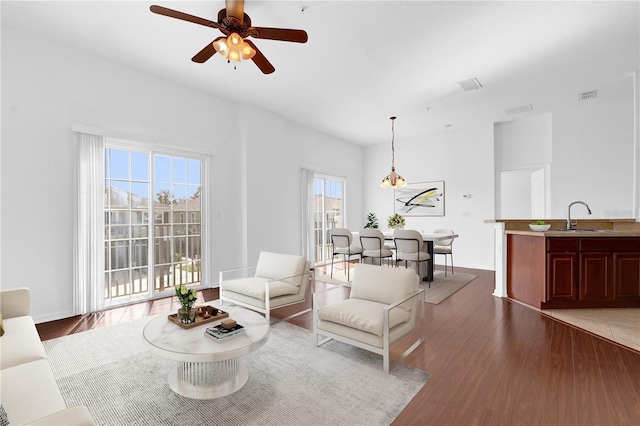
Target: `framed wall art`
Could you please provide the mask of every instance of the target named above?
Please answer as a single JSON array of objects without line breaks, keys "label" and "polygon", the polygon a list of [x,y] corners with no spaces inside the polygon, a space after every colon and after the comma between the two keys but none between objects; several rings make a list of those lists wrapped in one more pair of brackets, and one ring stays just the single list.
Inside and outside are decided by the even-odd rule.
[{"label": "framed wall art", "polygon": [[403,216],[445,216],[445,181],[427,181],[429,182],[409,183],[404,188],[396,188],[394,194],[395,212]]}]

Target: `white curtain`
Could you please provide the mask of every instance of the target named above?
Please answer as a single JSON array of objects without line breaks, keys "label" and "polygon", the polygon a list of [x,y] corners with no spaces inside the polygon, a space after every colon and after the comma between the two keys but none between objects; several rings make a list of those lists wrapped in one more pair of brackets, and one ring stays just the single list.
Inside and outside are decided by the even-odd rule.
[{"label": "white curtain", "polygon": [[315,265],[315,256],[314,219],[314,182],[315,174],[313,170],[302,168],[302,215],[302,254],[310,261],[311,265]]},{"label": "white curtain", "polygon": [[74,132],[75,136],[77,168],[76,181],[77,190],[75,218],[76,227],[74,242],[74,310],[76,316],[101,310],[104,308],[104,172],[104,156],[105,142],[103,136],[78,132]]}]

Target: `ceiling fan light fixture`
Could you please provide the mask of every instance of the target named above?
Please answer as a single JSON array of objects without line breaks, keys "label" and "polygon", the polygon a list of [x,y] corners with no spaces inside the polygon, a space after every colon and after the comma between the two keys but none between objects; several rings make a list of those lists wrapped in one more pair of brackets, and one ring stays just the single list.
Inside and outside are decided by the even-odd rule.
[{"label": "ceiling fan light fixture", "polygon": [[229,47],[227,43],[227,39],[225,38],[221,38],[216,40],[212,43],[216,51],[220,54],[226,58],[228,56],[229,52]]},{"label": "ceiling fan light fixture", "polygon": [[247,60],[251,59],[255,56],[256,52],[248,43],[244,43],[244,46],[243,46],[241,51],[242,55],[242,59]]},{"label": "ceiling fan light fixture", "polygon": [[380,188],[400,188],[406,186],[407,184],[406,180],[403,177],[396,173],[394,164],[395,160],[394,133],[394,122],[396,118],[395,116],[390,117],[392,124],[392,141],[391,145],[392,149],[392,160],[391,173],[381,180]]}]

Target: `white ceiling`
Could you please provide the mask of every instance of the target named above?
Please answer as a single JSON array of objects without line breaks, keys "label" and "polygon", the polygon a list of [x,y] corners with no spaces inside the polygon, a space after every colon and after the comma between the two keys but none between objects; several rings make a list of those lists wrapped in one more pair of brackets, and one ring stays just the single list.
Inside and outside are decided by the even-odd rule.
[{"label": "white ceiling", "polygon": [[[535,114],[575,106],[579,93],[598,89],[598,100],[620,96],[613,87],[640,67],[640,1],[569,2],[443,1],[246,1],[245,10],[255,26],[305,29],[310,40],[305,44],[253,39],[255,44],[276,68],[275,74],[263,75],[252,62],[241,62],[235,69],[217,54],[204,64],[195,64],[189,59],[220,34],[217,30],[151,13],[148,6],[156,4],[212,20],[225,5],[223,0],[209,1],[5,1],[1,2],[2,25],[31,31],[130,66],[221,97],[260,106],[317,131],[363,145],[390,142],[390,115],[396,115],[396,139],[428,140],[430,134],[473,125],[517,118],[525,115],[506,116],[503,110],[531,104]],[[456,82],[476,77],[484,88],[465,93]]]}]

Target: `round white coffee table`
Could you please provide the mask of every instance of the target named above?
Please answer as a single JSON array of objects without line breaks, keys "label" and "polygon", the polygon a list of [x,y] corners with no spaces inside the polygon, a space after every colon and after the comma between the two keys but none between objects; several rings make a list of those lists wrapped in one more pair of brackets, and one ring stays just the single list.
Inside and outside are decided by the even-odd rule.
[{"label": "round white coffee table", "polygon": [[246,329],[244,333],[220,341],[216,341],[204,335],[206,328],[219,324],[220,321],[211,322],[185,330],[168,319],[168,314],[160,314],[144,327],[143,335],[152,352],[169,359],[177,361],[176,366],[169,371],[168,380],[171,390],[183,396],[196,399],[210,399],[225,396],[237,391],[245,385],[249,375],[248,370],[238,357],[254,352],[267,341],[269,334],[269,325],[263,316],[253,311],[233,306],[221,306],[217,303],[208,303],[229,313],[229,317],[234,319]]}]

